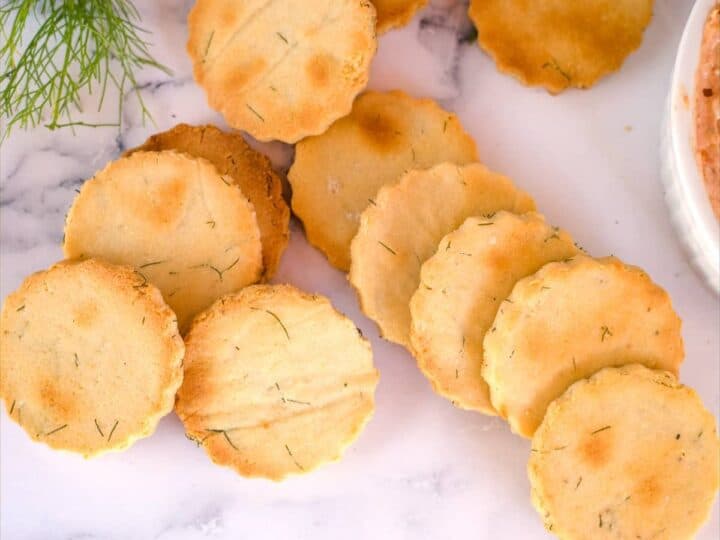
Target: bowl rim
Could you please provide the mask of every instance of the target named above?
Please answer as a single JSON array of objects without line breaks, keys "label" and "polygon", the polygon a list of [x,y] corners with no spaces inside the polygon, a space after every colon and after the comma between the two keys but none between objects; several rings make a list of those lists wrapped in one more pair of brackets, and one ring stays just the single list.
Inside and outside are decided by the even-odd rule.
[{"label": "bowl rim", "polygon": [[684,200],[689,207],[694,232],[703,250],[710,255],[720,253],[720,225],[712,209],[703,178],[699,170],[696,156],[695,127],[695,78],[699,60],[703,32],[707,16],[718,0],[697,0],[692,9],[682,34],[675,61],[672,78],[670,100],[670,117],[671,145],[680,178],[677,183]]}]

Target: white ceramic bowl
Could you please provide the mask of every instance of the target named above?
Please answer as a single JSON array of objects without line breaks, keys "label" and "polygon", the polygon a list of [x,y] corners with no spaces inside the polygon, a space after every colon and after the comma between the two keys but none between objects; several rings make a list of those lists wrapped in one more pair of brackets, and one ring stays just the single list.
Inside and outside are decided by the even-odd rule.
[{"label": "white ceramic bowl", "polygon": [[720,295],[720,226],[713,212],[696,159],[694,138],[695,78],[703,29],[707,16],[716,0],[697,0],[687,21],[680,43],[674,67],[664,120],[661,141],[662,178],[665,186],[665,198],[676,230],[689,255],[692,264],[713,291]]}]

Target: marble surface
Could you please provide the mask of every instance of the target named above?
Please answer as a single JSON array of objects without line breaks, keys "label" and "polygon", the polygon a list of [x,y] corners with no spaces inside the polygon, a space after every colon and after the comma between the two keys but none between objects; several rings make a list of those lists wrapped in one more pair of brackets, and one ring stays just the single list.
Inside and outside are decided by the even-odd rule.
[{"label": "marble surface", "polygon": [[[322,256],[307,244],[297,223],[293,223],[291,242],[276,280],[329,295],[337,307],[354,319],[372,342],[381,376],[375,417],[342,461],[280,484],[242,478],[213,464],[187,439],[173,414],[163,420],[156,433],[125,452],[88,461],[34,444],[3,413],[0,422],[0,538],[5,539],[177,539],[181,540],[246,538],[531,539],[549,538],[531,506],[525,469],[530,443],[512,435],[502,421],[459,410],[434,394],[405,351],[379,339],[374,325],[362,316],[344,275],[330,268]],[[457,113],[477,142],[484,163],[512,177],[535,196],[540,210],[553,222],[568,229],[593,255],[613,254],[645,268],[655,280],[667,288],[682,319],[687,355],[681,378],[697,389],[707,406],[717,414],[720,404],[720,307],[688,265],[668,219],[659,178],[658,134],[675,51],[691,1],[656,0],[656,12],[641,49],[630,57],[623,69],[589,91],[569,91],[555,98],[496,72],[491,60],[475,44],[462,1],[434,1],[406,28],[382,36],[372,72],[371,88],[401,88],[417,95],[432,96]],[[171,78],[151,71],[140,75],[140,91],[158,126],[140,124],[136,101],[126,95],[123,128],[51,132],[17,132],[0,148],[0,292],[3,299],[29,272],[46,267],[60,257],[63,219],[78,186],[123,149],[141,142],[149,133],[178,123],[223,122],[206,104],[202,91],[194,84],[184,48],[189,0],[137,1],[154,41],[153,53],[175,71]],[[289,146],[262,145],[280,171],[285,171],[293,155]],[[699,539],[719,538],[718,502]],[[111,110],[88,116],[95,121],[113,119]]]}]

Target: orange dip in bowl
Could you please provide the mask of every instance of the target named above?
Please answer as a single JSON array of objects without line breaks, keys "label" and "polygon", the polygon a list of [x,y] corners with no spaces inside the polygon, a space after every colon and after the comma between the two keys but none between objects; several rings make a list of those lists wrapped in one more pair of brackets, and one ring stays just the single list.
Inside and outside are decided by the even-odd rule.
[{"label": "orange dip in bowl", "polygon": [[716,217],[720,220],[720,3],[715,3],[708,16],[704,27],[695,84],[695,140],[697,160],[709,199]]}]

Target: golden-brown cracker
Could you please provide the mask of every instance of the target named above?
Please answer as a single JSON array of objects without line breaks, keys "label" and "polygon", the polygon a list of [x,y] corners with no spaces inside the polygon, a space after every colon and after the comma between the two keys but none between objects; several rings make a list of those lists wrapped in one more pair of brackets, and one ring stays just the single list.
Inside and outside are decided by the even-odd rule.
[{"label": "golden-brown cracker", "polygon": [[393,28],[406,25],[412,18],[416,12],[427,4],[427,0],[371,0],[377,11],[377,33],[383,33]]},{"label": "golden-brown cracker", "polygon": [[692,538],[708,516],[718,489],[718,457],[720,450],[715,420],[693,390],[678,383],[671,373],[647,369],[639,364],[616,368],[606,368],[589,378],[577,382],[548,408],[547,415],[533,438],[528,472],[532,488],[532,499],[548,530],[564,540],[587,539],[647,539],[672,540]]},{"label": "golden-brown cracker", "polygon": [[111,163],[84,184],[68,215],[65,230],[64,252],[68,258],[98,257],[114,263],[132,265],[151,282],[159,287],[171,308],[177,313],[180,329],[184,332],[193,316],[222,295],[257,281],[262,273],[261,241],[254,210],[237,185],[228,177],[222,176],[208,161],[172,151],[157,152],[137,152]]},{"label": "golden-brown cracker", "polygon": [[184,424],[188,436],[202,446],[215,463],[231,467],[244,476],[258,476],[279,480],[288,475],[307,472],[326,462],[337,459],[359,434],[374,410],[374,393],[378,378],[369,344],[350,320],[336,311],[326,298],[302,292],[289,285],[256,285],[222,298],[195,319],[186,339],[185,381],[178,394],[176,410]]},{"label": "golden-brown cracker", "polygon": [[518,215],[502,211],[491,217],[470,217],[460,227],[443,238],[435,254],[422,264],[419,287],[410,301],[412,350],[421,370],[431,382],[434,389],[460,407],[494,415],[487,385],[481,375],[483,356],[482,342],[486,332],[491,326],[501,302],[508,296],[517,281],[539,270],[544,264],[574,256],[578,251],[569,235],[556,227],[550,227],[538,213]]},{"label": "golden-brown cracker", "polygon": [[529,438],[542,420],[549,403],[563,393],[570,384],[604,367],[636,363],[677,373],[684,356],[680,319],[673,309],[669,295],[639,268],[626,265],[613,257],[596,260],[581,254],[566,261],[548,264],[535,274],[518,282],[500,308],[493,324],[484,340],[484,362],[482,373],[489,386],[493,405],[501,416],[507,419],[513,431]]},{"label": "golden-brown cracker", "polygon": [[464,166],[445,163],[426,170],[409,172],[396,184],[382,187],[374,201],[362,214],[359,230],[351,245],[352,262],[349,277],[351,283],[357,291],[363,312],[376,322],[384,338],[410,348],[410,299],[420,284],[420,267],[437,249],[439,243],[444,236],[461,225],[468,216],[493,213],[502,209],[522,213],[535,209],[530,196],[514,187],[509,179],[477,163]]},{"label": "golden-brown cracker", "polygon": [[367,84],[370,63],[376,49],[376,12],[369,0],[280,0],[272,2],[264,0],[197,0],[188,17],[189,37],[187,48],[192,61],[195,80],[205,90],[210,106],[222,113],[229,125],[248,132],[257,139],[265,141],[275,139],[291,143],[309,135],[321,134],[334,121],[350,112],[354,98]]},{"label": "golden-brown cracker", "polygon": [[160,418],[172,410],[176,392],[182,380],[183,343],[178,331],[175,316],[165,303],[159,291],[131,268],[88,259],[84,261],[63,262],[28,277],[16,291],[7,297],[0,318],[0,395],[11,419],[21,425],[31,438],[53,448],[74,451],[89,457],[106,451],[124,449],[138,439],[152,434]]},{"label": "golden-brown cracker", "polygon": [[474,142],[461,126],[457,116],[444,110],[430,99],[416,99],[398,90],[385,93],[369,91],[357,98],[350,115],[337,121],[322,135],[302,140],[296,147],[296,157],[288,176],[293,189],[292,209],[303,222],[308,241],[323,251],[334,266],[347,271],[350,265],[350,243],[357,231],[360,213],[373,201],[378,190],[384,185],[396,182],[407,170],[427,168],[445,161],[463,164],[478,161]]},{"label": "golden-brown cracker", "polygon": [[652,17],[653,0],[585,0],[578,2],[563,0],[546,0],[539,2],[529,2],[525,0],[471,0],[469,15],[478,29],[478,41],[481,47],[492,56],[499,70],[512,75],[527,85],[545,87],[550,93],[558,93],[569,87],[586,88],[591,86],[600,78],[619,69],[627,56],[641,45],[644,30]]},{"label": "golden-brown cracker", "polygon": [[240,134],[225,132],[212,125],[193,126],[185,124],[180,124],[167,131],[153,135],[141,146],[128,152],[127,156],[136,151],[154,151],[173,150],[206,159],[212,163],[221,174],[231,177],[255,208],[262,246],[264,270],[264,278],[269,279],[274,275],[289,239],[289,210],[282,196],[282,181],[272,168],[269,160],[263,155],[251,148]]}]

